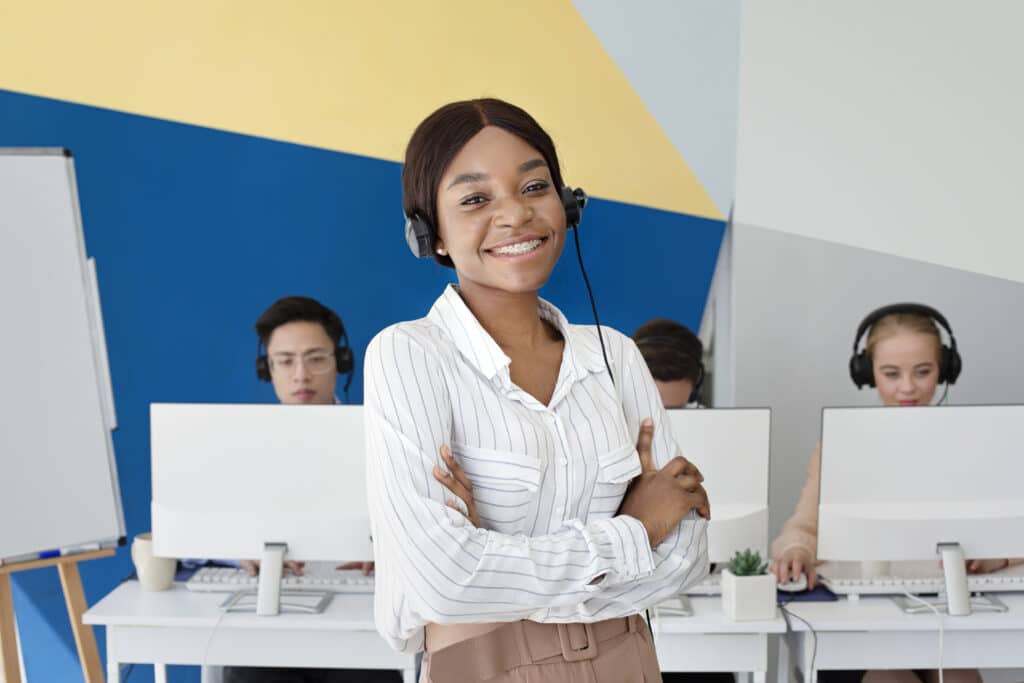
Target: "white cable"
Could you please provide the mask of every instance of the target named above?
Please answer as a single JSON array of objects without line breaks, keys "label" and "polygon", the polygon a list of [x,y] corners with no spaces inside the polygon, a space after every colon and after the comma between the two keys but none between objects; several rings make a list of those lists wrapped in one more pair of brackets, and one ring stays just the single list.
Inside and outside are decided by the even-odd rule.
[{"label": "white cable", "polygon": [[939,683],[944,683],[943,666],[944,630],[944,624],[942,614],[936,606],[931,603],[912,594],[908,591],[905,591],[905,595],[912,600],[925,606],[935,614],[938,620],[939,630],[939,642],[938,663]]},{"label": "white cable", "polygon": [[221,613],[216,622],[208,638],[204,649],[204,653],[201,662],[201,667],[204,668],[207,666],[207,659],[212,643],[213,638],[219,627],[222,621],[229,611],[225,609],[221,609]]}]

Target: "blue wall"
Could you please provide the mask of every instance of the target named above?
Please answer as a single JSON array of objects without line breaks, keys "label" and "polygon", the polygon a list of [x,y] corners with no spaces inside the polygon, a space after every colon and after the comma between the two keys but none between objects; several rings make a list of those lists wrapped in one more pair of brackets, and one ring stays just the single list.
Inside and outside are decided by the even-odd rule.
[{"label": "blue wall", "polygon": [[[286,294],[311,295],[340,312],[359,360],[373,334],[392,322],[423,316],[452,272],[409,255],[401,229],[400,164],[0,91],[0,146],[61,146],[74,153],[88,254],[96,258],[119,424],[114,440],[129,537],[150,529],[149,404],[156,401],[267,402],[274,400],[271,388],[256,381],[254,320],[271,301]],[[586,208],[580,238],[603,323],[628,332],[650,317],[672,317],[694,328],[698,327],[724,227],[722,222],[595,199]],[[55,569],[15,574],[15,598],[27,673],[32,681],[82,680]],[[543,294],[577,323],[593,321],[574,253],[570,245]],[[88,602],[94,604],[132,570],[126,547],[113,558],[81,565]],[[358,365],[350,399],[362,401],[362,380]],[[175,669],[173,680],[199,680],[195,669]],[[148,667],[136,667],[129,681],[152,680]],[[103,631],[96,633],[103,652]]]}]

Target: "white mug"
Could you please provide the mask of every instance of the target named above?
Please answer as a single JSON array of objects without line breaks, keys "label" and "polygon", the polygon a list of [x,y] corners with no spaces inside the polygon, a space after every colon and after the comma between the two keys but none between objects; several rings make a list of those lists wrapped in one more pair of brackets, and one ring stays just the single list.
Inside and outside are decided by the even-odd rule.
[{"label": "white mug", "polygon": [[131,547],[131,555],[142,589],[146,591],[162,591],[171,588],[175,573],[177,559],[157,557],[153,555],[152,540],[152,533],[144,533],[136,535]]}]

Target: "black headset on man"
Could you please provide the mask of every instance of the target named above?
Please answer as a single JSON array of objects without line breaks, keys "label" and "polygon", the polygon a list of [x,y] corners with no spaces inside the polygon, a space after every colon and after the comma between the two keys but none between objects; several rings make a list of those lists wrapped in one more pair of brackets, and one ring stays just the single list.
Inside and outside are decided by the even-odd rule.
[{"label": "black headset on man", "polygon": [[853,346],[853,353],[849,362],[850,377],[859,389],[866,385],[870,387],[876,387],[872,360],[866,349],[858,349],[861,340],[874,324],[886,316],[894,314],[915,314],[925,316],[945,330],[949,338],[949,344],[941,344],[938,382],[948,386],[955,383],[962,370],[962,361],[952,329],[945,317],[937,310],[929,306],[916,303],[896,303],[879,308],[867,315],[857,329]]}]

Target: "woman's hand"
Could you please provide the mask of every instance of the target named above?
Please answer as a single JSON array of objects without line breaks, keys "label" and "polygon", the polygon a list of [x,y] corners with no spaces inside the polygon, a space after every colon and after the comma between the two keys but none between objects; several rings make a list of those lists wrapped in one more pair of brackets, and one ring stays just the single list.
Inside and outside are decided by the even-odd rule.
[{"label": "woman's hand", "polygon": [[441,446],[440,454],[448,469],[447,473],[441,466],[435,465],[433,472],[435,478],[452,493],[456,496],[465,504],[466,512],[462,510],[454,500],[449,500],[445,503],[453,509],[465,515],[473,526],[479,528],[480,524],[472,492],[472,483],[453,456],[448,446]]},{"label": "woman's hand", "polygon": [[336,569],[341,570],[361,569],[364,576],[368,576],[374,573],[375,564],[374,561],[356,561],[345,563],[336,567]]},{"label": "woman's hand", "polygon": [[772,560],[771,570],[780,584],[798,580],[802,573],[807,576],[807,589],[812,590],[816,584],[816,571],[814,558],[806,548],[795,546],[786,549],[778,558]]},{"label": "woman's hand", "polygon": [[681,456],[675,457],[659,470],[655,466],[652,451],[654,427],[653,421],[647,418],[641,424],[637,447],[641,463],[641,474],[632,482],[620,507],[619,514],[628,515],[640,520],[647,531],[651,547],[655,547],[676,528],[682,519],[694,508],[704,519],[710,519],[710,507],[707,494],[702,485],[703,477],[694,465]]}]

